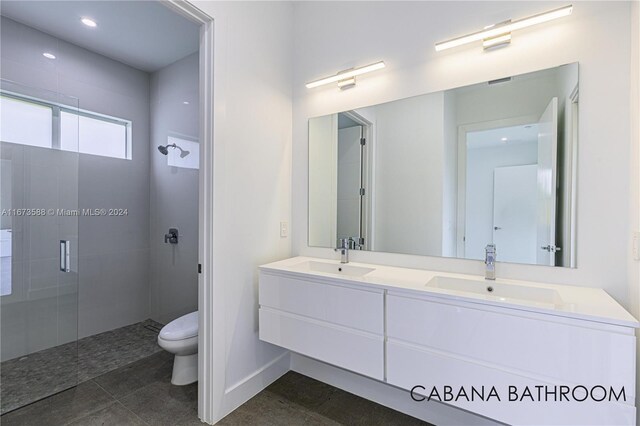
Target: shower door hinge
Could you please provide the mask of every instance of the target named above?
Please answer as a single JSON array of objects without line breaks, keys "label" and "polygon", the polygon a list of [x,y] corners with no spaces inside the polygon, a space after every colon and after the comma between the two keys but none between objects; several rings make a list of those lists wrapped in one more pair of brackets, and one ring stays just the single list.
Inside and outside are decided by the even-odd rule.
[{"label": "shower door hinge", "polygon": [[202,265],[200,264],[198,264],[198,273],[201,274],[202,272]]},{"label": "shower door hinge", "polygon": [[366,144],[366,140],[365,138],[361,138],[360,141],[360,145],[365,146]]},{"label": "shower door hinge", "polygon": [[365,188],[360,188],[359,190],[359,194],[360,196],[364,196],[365,194]]}]

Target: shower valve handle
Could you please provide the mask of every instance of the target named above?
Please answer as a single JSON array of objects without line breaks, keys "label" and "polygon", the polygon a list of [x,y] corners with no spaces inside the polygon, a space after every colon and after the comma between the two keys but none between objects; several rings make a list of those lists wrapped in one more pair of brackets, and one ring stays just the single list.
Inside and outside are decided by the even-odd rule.
[{"label": "shower valve handle", "polygon": [[167,243],[174,244],[178,244],[178,229],[176,228],[170,228],[168,233],[164,235],[164,242]]}]

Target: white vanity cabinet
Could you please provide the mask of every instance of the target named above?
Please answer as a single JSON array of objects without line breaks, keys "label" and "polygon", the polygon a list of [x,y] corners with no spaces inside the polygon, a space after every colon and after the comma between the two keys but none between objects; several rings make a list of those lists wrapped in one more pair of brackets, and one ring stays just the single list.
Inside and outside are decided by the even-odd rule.
[{"label": "white vanity cabinet", "polygon": [[259,285],[259,319],[260,323],[259,334],[261,340],[289,349],[293,351],[355,372],[379,380],[384,379],[384,291],[379,289],[364,289],[346,285],[336,285],[321,279],[311,277],[302,279],[261,271]]},{"label": "white vanity cabinet", "polygon": [[[635,336],[632,328],[504,308],[489,307],[476,303],[454,302],[426,296],[389,291],[386,297],[386,379],[389,384],[408,390],[417,385],[425,386],[427,394],[435,384],[442,394],[443,385],[452,386],[454,396],[462,386],[468,394],[472,386],[478,389],[496,386],[500,399],[492,398],[470,402],[463,398],[449,404],[510,424],[568,424],[593,425],[635,424]],[[624,386],[626,402],[558,401],[560,384],[572,388],[581,384],[588,389],[601,385],[618,393]],[[557,391],[539,402],[535,386],[545,386],[544,390]],[[533,398],[523,396],[526,387],[534,392]],[[514,391],[509,402],[509,386]],[[582,389],[577,394],[581,400]]]},{"label": "white vanity cabinet", "polygon": [[[294,258],[260,267],[259,294],[260,339],[304,355],[409,391],[420,385],[416,396],[428,396],[435,387],[442,402],[507,424],[618,425],[635,425],[636,336],[637,321],[602,290],[503,280],[494,281],[490,295],[482,293],[487,284],[481,277],[363,264],[341,265],[335,262],[304,258]],[[473,390],[484,392],[485,397],[445,399],[445,385],[458,397],[461,388],[471,397]],[[575,401],[596,388],[595,398],[608,397],[602,401]],[[449,279],[465,291],[442,288]],[[561,397],[562,389],[577,390],[577,394]],[[500,398],[488,397],[493,387]],[[540,298],[543,292],[554,294],[553,298]]]}]

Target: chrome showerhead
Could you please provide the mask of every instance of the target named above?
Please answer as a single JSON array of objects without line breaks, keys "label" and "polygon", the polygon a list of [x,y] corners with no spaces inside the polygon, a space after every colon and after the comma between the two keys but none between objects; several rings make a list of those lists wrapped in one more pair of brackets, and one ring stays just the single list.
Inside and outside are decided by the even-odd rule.
[{"label": "chrome showerhead", "polygon": [[178,146],[174,143],[163,146],[163,145],[158,146],[158,151],[164,155],[168,155],[168,149],[169,147],[180,150],[180,158],[184,158],[190,154],[190,151],[186,150],[184,150],[180,147]]}]

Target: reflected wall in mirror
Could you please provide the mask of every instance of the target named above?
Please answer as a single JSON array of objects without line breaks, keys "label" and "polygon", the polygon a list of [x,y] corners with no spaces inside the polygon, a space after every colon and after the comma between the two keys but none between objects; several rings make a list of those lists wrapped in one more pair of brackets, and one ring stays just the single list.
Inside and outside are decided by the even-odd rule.
[{"label": "reflected wall in mirror", "polygon": [[486,244],[496,244],[499,261],[540,265],[575,267],[575,197],[578,130],[578,63],[558,67],[309,119],[309,246],[336,247],[338,239],[348,238],[352,249],[431,256],[441,256],[483,260]]}]

